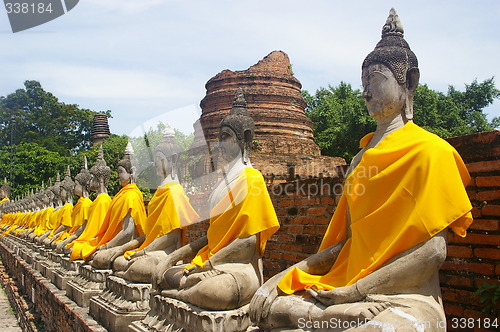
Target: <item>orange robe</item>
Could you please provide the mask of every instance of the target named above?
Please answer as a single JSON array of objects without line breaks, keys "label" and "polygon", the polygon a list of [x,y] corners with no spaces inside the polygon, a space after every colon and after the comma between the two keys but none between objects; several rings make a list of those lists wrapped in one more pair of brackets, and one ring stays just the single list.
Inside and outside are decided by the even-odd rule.
[{"label": "orange robe", "polygon": [[97,197],[92,203],[89,208],[88,213],[88,220],[84,230],[80,236],[72,242],[66,245],[67,249],[72,248],[70,260],[82,259],[82,249],[86,243],[96,237],[99,231],[106,216],[108,210],[111,203],[111,199],[109,195],[104,193],[100,193]]},{"label": "orange robe", "polygon": [[55,233],[60,226],[63,225],[67,227],[71,227],[71,218],[73,206],[71,203],[65,203],[59,210],[55,211],[54,212],[54,219],[51,219],[51,230],[52,230],[48,237],[49,238],[50,238],[54,237]]},{"label": "orange robe", "polygon": [[279,229],[279,223],[262,175],[258,170],[251,168],[245,168],[238,177],[234,186],[218,204],[211,211],[210,225],[207,231],[208,244],[200,250],[187,268],[194,265],[203,266],[208,259],[237,238],[243,238],[260,233],[260,242],[259,244],[261,256],[264,252],[267,240]]},{"label": "orange robe", "polygon": [[143,196],[136,184],[129,184],[121,189],[112,200],[110,206],[96,237],[85,243],[81,251],[81,255],[83,259],[86,259],[96,251],[98,247],[105,245],[110,241],[122,230],[124,218],[129,214],[133,218],[136,232],[141,237],[144,233],[145,224],[146,218],[146,214],[144,205]]},{"label": "orange robe", "polygon": [[[280,289],[287,294],[313,287],[327,290],[352,284],[376,270],[394,256],[427,240],[448,227],[461,236],[466,236],[466,230],[472,222],[471,212],[472,207],[465,189],[471,178],[460,156],[452,146],[440,138],[409,122],[403,127],[389,134],[375,147],[365,151],[360,162],[346,180],[342,196],[320,246],[320,251],[346,239],[347,235],[347,213],[350,214],[352,236],[345,243],[330,271],[325,276],[311,275],[295,268],[288,272],[279,283]],[[367,135],[361,143],[368,143],[372,136]]]},{"label": "orange robe", "polygon": [[88,220],[88,213],[90,206],[93,202],[87,197],[80,197],[77,202],[73,208],[71,216],[71,225],[64,225],[70,228],[64,231],[60,234],[56,240],[56,242],[62,241],[69,237],[73,235],[74,232]]},{"label": "orange robe", "polygon": [[185,194],[181,185],[175,182],[170,182],[158,188],[147,207],[148,215],[145,225],[145,230],[146,237],[139,249],[127,251],[123,256],[128,257],[138,251],[144,249],[156,239],[171,232],[176,229],[182,229],[192,224],[199,217],[193,208],[189,203],[189,199]]}]

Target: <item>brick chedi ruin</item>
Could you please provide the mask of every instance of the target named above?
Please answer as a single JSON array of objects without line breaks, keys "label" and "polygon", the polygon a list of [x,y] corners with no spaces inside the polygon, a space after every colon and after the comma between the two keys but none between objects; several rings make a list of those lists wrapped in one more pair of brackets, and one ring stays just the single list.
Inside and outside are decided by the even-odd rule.
[{"label": "brick chedi ruin", "polygon": [[251,156],[252,164],[264,174],[284,175],[290,173],[307,176],[318,176],[320,173],[334,175],[336,166],[345,164],[345,159],[321,156],[319,148],[313,140],[313,123],[305,114],[306,103],[301,93],[301,83],[293,75],[289,58],[287,54],[281,51],[273,51],[259,62],[246,70],[240,71],[224,70],[209,80],[206,84],[206,95],[200,105],[202,109],[200,121],[207,141],[211,147],[217,140],[220,122],[230,111],[235,93],[239,87],[243,89],[248,111],[254,119],[256,126],[254,140],[255,144]]},{"label": "brick chedi ruin", "polygon": [[103,113],[99,113],[94,115],[93,122],[93,126],[90,138],[91,136],[92,145],[95,146],[101,143],[107,138],[110,136],[110,131],[108,121],[108,116]]}]

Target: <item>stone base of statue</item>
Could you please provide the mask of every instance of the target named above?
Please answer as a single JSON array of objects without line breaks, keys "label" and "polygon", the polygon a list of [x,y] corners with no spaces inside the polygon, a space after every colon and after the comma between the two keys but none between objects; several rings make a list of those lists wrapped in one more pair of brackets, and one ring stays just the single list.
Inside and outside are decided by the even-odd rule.
[{"label": "stone base of statue", "polygon": [[114,276],[109,276],[106,280],[106,289],[101,294],[90,299],[89,306],[89,313],[95,319],[105,328],[112,332],[126,331],[127,327],[133,322],[144,318],[149,310],[149,305],[151,284],[139,283],[132,283],[122,278]]},{"label": "stone base of statue", "polygon": [[172,331],[195,332],[201,331],[208,332],[215,332],[224,331],[239,332],[246,331],[250,328],[251,324],[249,316],[249,304],[237,309],[224,311],[209,311],[181,301],[156,294],[151,297],[150,303],[151,309],[143,320],[132,323],[129,327],[129,332],[149,332]]},{"label": "stone base of statue", "polygon": [[89,307],[89,302],[91,297],[98,295],[104,290],[106,278],[113,272],[109,269],[95,269],[89,265],[79,265],[79,273],[76,278],[67,282],[66,287],[66,295],[81,307]]},{"label": "stone base of statue", "polygon": [[34,269],[40,272],[41,272],[42,268],[42,263],[45,263],[48,259],[48,250],[43,247],[37,246],[37,247],[34,258],[33,259],[33,263],[32,265]]},{"label": "stone base of statue", "polygon": [[53,283],[61,290],[66,290],[66,286],[68,281],[75,279],[79,274],[79,266],[83,264],[86,261],[82,260],[70,261],[70,258],[67,256],[62,256],[60,259],[60,265],[53,273]]},{"label": "stone base of statue", "polygon": [[52,282],[53,282],[53,272],[60,266],[57,261],[59,260],[58,254],[55,253],[51,251],[53,249],[45,249],[48,251],[47,254],[48,256],[46,260],[40,264],[40,272],[44,277]]}]

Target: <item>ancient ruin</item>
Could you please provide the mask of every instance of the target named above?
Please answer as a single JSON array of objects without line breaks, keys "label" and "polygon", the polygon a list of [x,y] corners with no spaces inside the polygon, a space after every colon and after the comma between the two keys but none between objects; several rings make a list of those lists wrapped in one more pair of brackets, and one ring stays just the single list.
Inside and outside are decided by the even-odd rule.
[{"label": "ancient ruin", "polygon": [[274,51],[246,70],[238,71],[224,70],[209,80],[206,84],[206,95],[201,102],[202,114],[200,118],[200,123],[209,146],[213,146],[217,139],[219,123],[230,111],[234,94],[238,88],[242,89],[245,95],[246,105],[248,111],[254,120],[256,126],[251,155],[253,165],[265,175],[283,176],[290,174],[308,176],[318,176],[321,172],[325,175],[336,175],[336,166],[346,164],[342,158],[338,158],[321,156],[319,148],[313,140],[313,123],[305,114],[306,103],[301,93],[301,83],[293,74],[292,67],[288,55],[282,51]]}]

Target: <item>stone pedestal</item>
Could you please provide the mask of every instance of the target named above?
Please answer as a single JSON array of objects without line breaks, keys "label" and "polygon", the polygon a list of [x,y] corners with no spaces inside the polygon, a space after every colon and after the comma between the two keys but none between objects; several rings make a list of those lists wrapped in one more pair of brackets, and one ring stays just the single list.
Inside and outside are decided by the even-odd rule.
[{"label": "stone pedestal", "polygon": [[75,279],[79,273],[79,266],[85,262],[84,260],[69,261],[71,259],[67,256],[62,256],[60,260],[60,264],[58,268],[54,270],[53,275],[53,282],[58,288],[62,290],[66,290],[67,281]]},{"label": "stone pedestal", "polygon": [[40,264],[40,272],[44,277],[52,282],[53,282],[53,273],[59,266],[59,262],[58,264],[59,258],[60,260],[59,254],[55,253],[52,251],[54,249],[45,249],[48,253],[48,257],[45,261]]},{"label": "stone pedestal", "polygon": [[225,311],[208,311],[190,304],[156,294],[151,297],[150,303],[151,309],[143,320],[132,323],[129,327],[129,332],[158,332],[163,331],[208,332],[215,332],[226,331],[237,332],[246,331],[250,328],[251,324],[249,316],[249,304],[237,309]]},{"label": "stone pedestal", "polygon": [[149,305],[151,284],[137,283],[132,283],[119,277],[113,276],[109,276],[106,280],[106,288],[101,294],[90,299],[89,306],[89,313],[95,319],[104,327],[112,332],[117,332],[126,331],[129,324],[135,321],[144,319],[149,309]]},{"label": "stone pedestal", "polygon": [[48,259],[48,250],[42,247],[39,246],[38,245],[34,256],[32,265],[34,269],[40,272],[41,272],[42,268],[42,263],[46,262]]},{"label": "stone pedestal", "polygon": [[99,295],[104,290],[106,278],[112,273],[112,270],[108,269],[101,270],[92,268],[90,265],[79,265],[79,275],[74,279],[67,282],[66,287],[66,295],[81,307],[88,307],[90,299],[93,296]]}]

